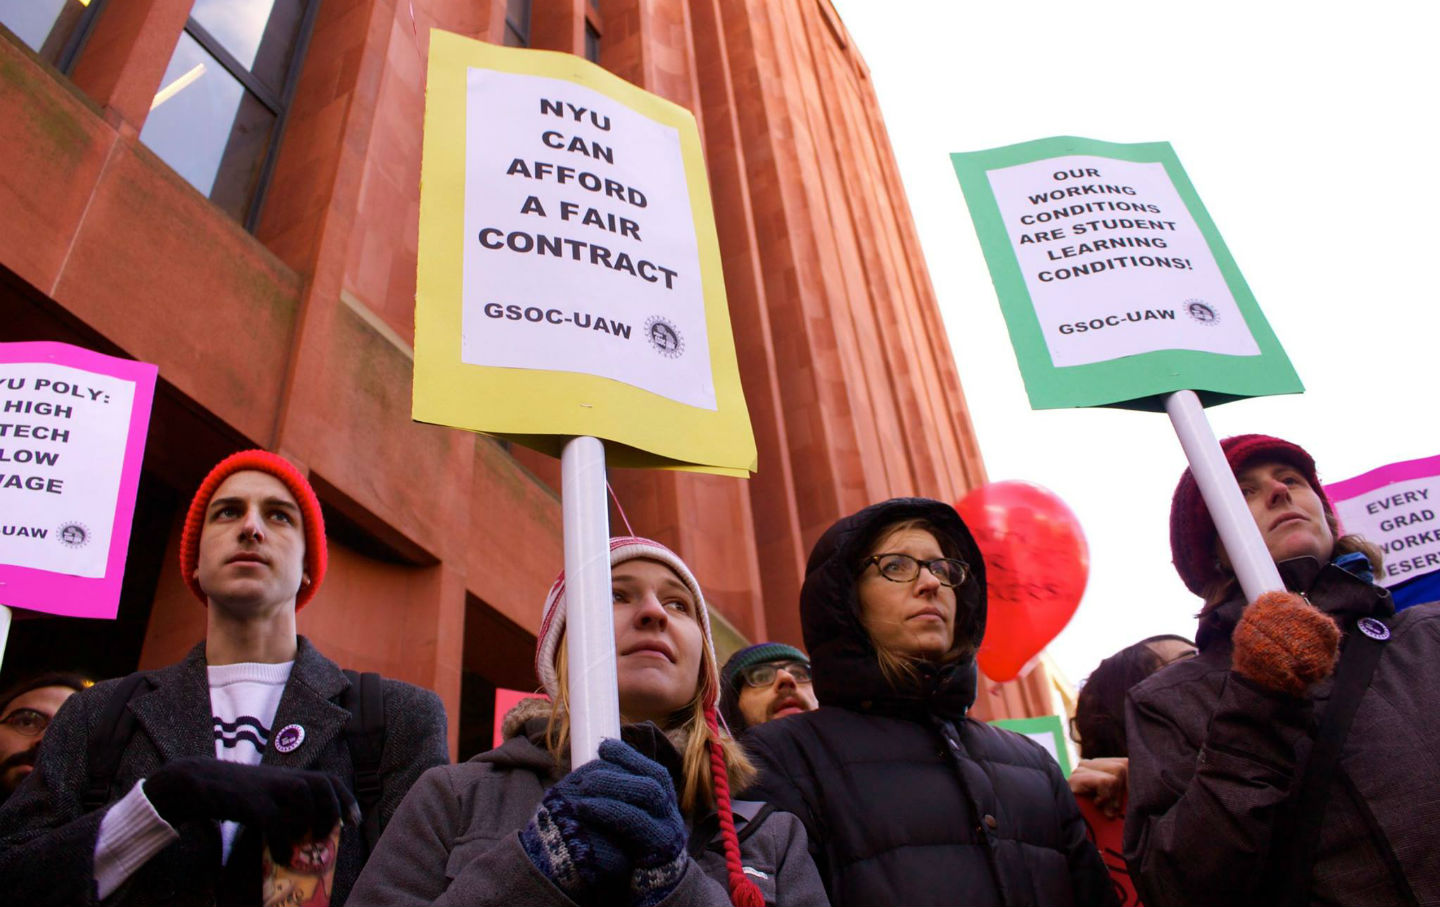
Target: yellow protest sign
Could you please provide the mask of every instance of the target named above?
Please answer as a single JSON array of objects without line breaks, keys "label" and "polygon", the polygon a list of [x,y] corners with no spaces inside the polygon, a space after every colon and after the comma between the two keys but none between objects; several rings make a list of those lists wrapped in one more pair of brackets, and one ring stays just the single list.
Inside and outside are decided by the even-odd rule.
[{"label": "yellow protest sign", "polygon": [[740,381],[698,128],[691,113],[571,54],[500,47],[435,30],[431,35],[425,119],[415,326],[414,419],[491,434],[557,456],[568,436],[603,438],[610,465],[684,469],[743,476],[756,469],[756,450]]}]

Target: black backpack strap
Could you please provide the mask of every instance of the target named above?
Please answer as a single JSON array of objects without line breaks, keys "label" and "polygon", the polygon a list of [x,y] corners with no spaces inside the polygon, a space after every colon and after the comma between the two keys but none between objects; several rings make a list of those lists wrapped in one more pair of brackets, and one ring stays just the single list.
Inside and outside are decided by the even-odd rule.
[{"label": "black backpack strap", "polygon": [[[737,843],[743,843],[760,828],[767,818],[777,810],[769,801],[733,800],[731,805],[737,831]],[[706,849],[723,854],[723,842],[720,838],[721,829],[717,812],[712,811],[701,821],[694,824],[687,847],[690,856],[698,859]]]},{"label": "black backpack strap", "polygon": [[88,769],[86,785],[82,795],[82,810],[87,813],[98,809],[110,801],[110,788],[119,769],[124,752],[136,729],[137,722],[128,705],[142,686],[148,686],[148,675],[136,672],[120,680],[100,712],[98,721],[91,729],[88,740]]},{"label": "black backpack strap", "polygon": [[1389,626],[1377,619],[1366,616],[1348,636],[1337,667],[1330,700],[1320,719],[1309,756],[1304,765],[1299,785],[1292,795],[1288,822],[1289,834],[1280,839],[1290,841],[1275,877],[1284,888],[1277,893],[1276,904],[1309,904],[1310,883],[1327,801],[1333,790],[1331,782],[1337,774],[1339,758],[1359,706],[1390,636]]},{"label": "black backpack strap", "polygon": [[351,713],[344,732],[351,755],[355,773],[355,795],[362,814],[362,830],[367,855],[374,850],[381,833],[379,805],[382,793],[380,766],[386,734],[382,680],[379,673],[345,670],[350,686],[342,693],[340,705]]},{"label": "black backpack strap", "polygon": [[758,831],[764,822],[776,809],[771,802],[742,801],[738,800],[732,802],[732,809],[737,816],[743,816],[746,822],[737,830],[737,841],[741,843]]}]

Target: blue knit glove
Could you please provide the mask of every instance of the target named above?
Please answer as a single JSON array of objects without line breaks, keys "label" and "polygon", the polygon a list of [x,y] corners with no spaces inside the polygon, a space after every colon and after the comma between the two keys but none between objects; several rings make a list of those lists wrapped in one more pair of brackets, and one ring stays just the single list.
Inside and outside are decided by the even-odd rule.
[{"label": "blue knit glove", "polygon": [[624,901],[639,907],[652,907],[672,893],[686,867],[686,829],[668,771],[620,741],[603,740],[598,759],[576,769],[547,791],[532,820],[520,834],[522,846],[534,865],[578,904]]}]

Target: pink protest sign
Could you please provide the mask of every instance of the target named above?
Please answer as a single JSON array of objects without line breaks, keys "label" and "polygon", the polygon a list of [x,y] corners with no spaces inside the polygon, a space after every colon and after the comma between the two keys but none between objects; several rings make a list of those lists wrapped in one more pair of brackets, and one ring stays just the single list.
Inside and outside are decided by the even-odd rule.
[{"label": "pink protest sign", "polygon": [[1100,854],[1103,862],[1110,875],[1112,886],[1121,907],[1140,907],[1141,903],[1123,856],[1123,817],[1109,818],[1096,806],[1093,797],[1077,795],[1076,800],[1086,827],[1087,836]]},{"label": "pink protest sign", "polygon": [[509,711],[521,701],[528,698],[547,698],[544,693],[519,691],[502,688],[497,688],[495,699],[494,730],[493,745],[498,748],[504,741],[502,726],[504,718]]},{"label": "pink protest sign", "polygon": [[1440,569],[1440,469],[1440,455],[1386,465],[1343,482],[1326,484],[1325,489],[1346,532],[1361,535],[1380,546],[1385,553],[1383,574],[1375,580],[1388,588]]},{"label": "pink protest sign", "polygon": [[59,342],[0,343],[0,605],[66,616],[114,619],[117,611],[157,371],[156,365],[111,357]]}]

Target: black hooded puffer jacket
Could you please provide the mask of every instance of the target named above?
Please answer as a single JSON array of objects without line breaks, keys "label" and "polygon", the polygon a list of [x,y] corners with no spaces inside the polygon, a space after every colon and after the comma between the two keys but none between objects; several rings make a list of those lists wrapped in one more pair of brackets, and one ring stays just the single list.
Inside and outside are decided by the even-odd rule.
[{"label": "black hooded puffer jacket", "polygon": [[1105,867],[1086,837],[1083,821],[1057,763],[1039,746],[1026,738],[965,717],[977,690],[973,656],[943,667],[926,665],[917,688],[896,692],[881,675],[874,648],[859,619],[856,566],[883,529],[901,520],[921,517],[942,528],[976,575],[959,589],[956,636],[978,645],[985,629],[985,574],[979,549],[952,507],[937,501],[907,497],[873,505],[831,526],[812,550],[801,595],[802,623],[821,709],[752,728],[744,741],[762,773],[755,794],[800,817],[833,905],[1056,905],[1117,903]]}]

